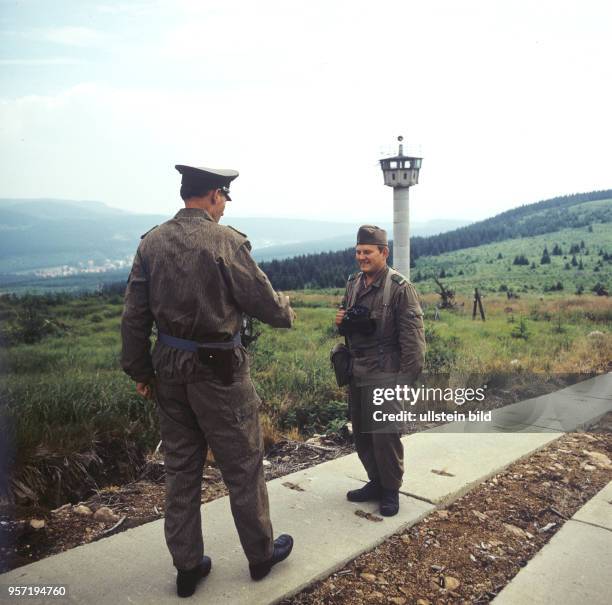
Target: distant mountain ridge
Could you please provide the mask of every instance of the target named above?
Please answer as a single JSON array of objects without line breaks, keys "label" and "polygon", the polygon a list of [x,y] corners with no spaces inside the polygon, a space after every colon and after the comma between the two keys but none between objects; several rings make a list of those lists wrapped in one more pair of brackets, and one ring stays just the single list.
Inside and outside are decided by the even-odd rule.
[{"label": "distant mountain ridge", "polygon": [[11,208],[15,211],[38,218],[47,218],[55,220],[60,220],[66,218],[89,218],[92,216],[113,216],[130,214],[122,210],[108,206],[102,202],[98,201],[81,201],[64,199],[48,198],[0,198],[0,212],[6,208]]},{"label": "distant mountain ridge", "polygon": [[57,265],[91,261],[95,263],[104,262],[110,258],[120,258],[134,252],[138,236],[159,222],[160,217],[155,215],[136,215],[106,206],[100,202],[80,202],[69,200],[40,199],[30,200],[0,199],[0,273],[24,271]]},{"label": "distant mountain ridge", "polygon": [[[140,235],[172,217],[155,214],[135,214],[107,206],[101,202],[43,198],[35,199],[13,199],[0,199],[0,273],[11,274],[67,266],[82,270],[92,264],[97,268],[112,270],[119,268],[132,257],[139,242]],[[350,223],[330,222],[318,220],[227,216],[222,222],[248,234],[257,259],[266,259],[291,256],[305,252],[336,249],[348,246],[354,238],[356,225]],[[458,221],[427,222],[414,228],[424,234],[455,226]]]}]

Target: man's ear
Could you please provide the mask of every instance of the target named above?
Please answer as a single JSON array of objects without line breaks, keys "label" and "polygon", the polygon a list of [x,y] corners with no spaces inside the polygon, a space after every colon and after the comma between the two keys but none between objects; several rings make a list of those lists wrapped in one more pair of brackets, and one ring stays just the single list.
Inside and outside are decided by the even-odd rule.
[{"label": "man's ear", "polygon": [[382,251],[382,253],[385,259],[387,259],[389,256],[389,248],[386,246],[385,246]]},{"label": "man's ear", "polygon": [[220,196],[219,189],[214,189],[213,191],[212,189],[211,201],[213,205],[220,203]]}]

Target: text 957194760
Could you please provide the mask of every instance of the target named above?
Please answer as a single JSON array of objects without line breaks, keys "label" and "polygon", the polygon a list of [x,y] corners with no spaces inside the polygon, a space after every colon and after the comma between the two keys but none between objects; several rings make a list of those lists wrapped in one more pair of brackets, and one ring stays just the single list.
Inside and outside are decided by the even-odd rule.
[{"label": "text 957194760", "polygon": [[0,594],[9,598],[28,599],[34,599],[38,597],[52,598],[54,597],[59,598],[66,597],[68,593],[67,586],[63,585],[5,585],[0,592]]}]

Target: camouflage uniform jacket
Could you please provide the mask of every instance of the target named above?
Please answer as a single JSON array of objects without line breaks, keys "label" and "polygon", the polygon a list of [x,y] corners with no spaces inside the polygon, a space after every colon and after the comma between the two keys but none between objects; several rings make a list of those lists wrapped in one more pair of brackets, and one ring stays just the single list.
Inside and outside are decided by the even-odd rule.
[{"label": "camouflage uniform jacket", "polygon": [[[241,329],[243,312],[276,327],[291,327],[292,316],[287,297],[274,291],[267,277],[259,268],[250,255],[251,246],[245,235],[229,227],[217,224],[205,210],[184,207],[173,218],[144,235],[138,248],[128,281],[121,327],[123,345],[121,363],[124,371],[137,382],[148,382],[155,374],[163,381],[171,383],[187,383],[210,379],[210,369],[200,364],[196,353],[172,348],[157,342],[151,355],[150,336],[154,322],[159,331],[177,337],[201,342],[230,338]],[[248,358],[243,346],[234,349],[234,376],[248,375]]]},{"label": "camouflage uniform jacket", "polygon": [[[381,378],[395,374],[398,381],[412,383],[422,370],[424,364],[425,346],[423,315],[414,286],[398,273],[391,277],[391,295],[384,326],[384,331],[380,339],[384,350],[381,357],[378,350],[379,340],[378,331],[371,335],[355,334],[348,338],[349,349],[351,350],[353,383],[357,385],[371,384]],[[365,283],[365,275],[360,272],[349,277],[343,302],[345,306],[352,300],[352,304],[362,305],[370,309],[370,316],[379,326],[383,312],[383,292],[388,270],[386,266],[368,287]]]}]

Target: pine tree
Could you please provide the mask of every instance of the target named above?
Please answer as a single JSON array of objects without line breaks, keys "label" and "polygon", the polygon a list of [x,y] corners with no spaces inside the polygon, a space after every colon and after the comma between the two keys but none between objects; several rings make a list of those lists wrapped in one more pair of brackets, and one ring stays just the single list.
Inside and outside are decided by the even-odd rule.
[{"label": "pine tree", "polygon": [[522,255],[516,255],[513,262],[514,265],[529,265],[529,262],[525,255],[521,254]]}]

